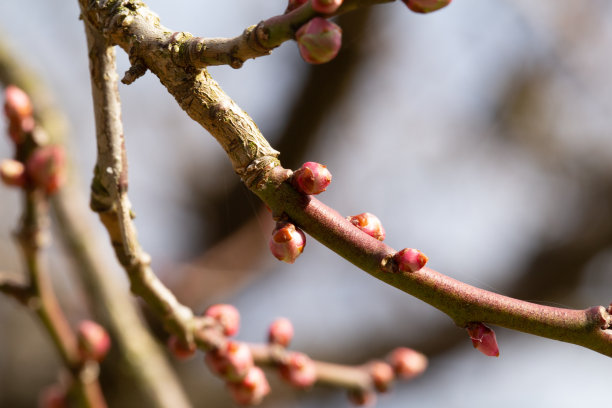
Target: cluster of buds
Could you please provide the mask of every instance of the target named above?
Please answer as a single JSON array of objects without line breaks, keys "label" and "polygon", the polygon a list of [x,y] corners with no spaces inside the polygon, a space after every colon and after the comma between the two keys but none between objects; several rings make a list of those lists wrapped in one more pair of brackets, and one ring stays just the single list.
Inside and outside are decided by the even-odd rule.
[{"label": "cluster of buds", "polygon": [[428,260],[428,257],[420,251],[416,249],[410,248],[405,248],[395,254],[393,258],[398,267],[400,272],[415,272],[419,270],[424,267]]},{"label": "cluster of buds", "polygon": [[402,0],[408,7],[411,11],[418,13],[429,13],[440,9],[450,4],[452,0]]},{"label": "cluster of buds", "polygon": [[312,64],[318,64],[327,63],[337,56],[341,46],[342,40],[342,29],[337,25],[321,17],[315,17],[299,28],[296,33],[296,39],[300,54],[305,61]]},{"label": "cluster of buds", "polygon": [[472,341],[473,346],[484,355],[498,357],[499,355],[499,349],[494,331],[482,323],[480,322],[471,322],[465,327]]},{"label": "cluster of buds", "polygon": [[278,223],[269,241],[269,249],[276,258],[290,264],[294,263],[298,256],[302,253],[306,243],[306,239],[305,235],[301,230],[291,223],[286,222]]},{"label": "cluster of buds", "polygon": [[80,357],[85,361],[94,361],[99,362],[103,360],[109,349],[111,344],[109,335],[103,327],[97,323],[86,319],[79,324],[77,332],[77,344]]},{"label": "cluster of buds", "polygon": [[381,241],[385,240],[385,231],[380,220],[374,215],[370,213],[366,212],[354,216],[346,217],[350,222],[358,228],[367,234]]}]

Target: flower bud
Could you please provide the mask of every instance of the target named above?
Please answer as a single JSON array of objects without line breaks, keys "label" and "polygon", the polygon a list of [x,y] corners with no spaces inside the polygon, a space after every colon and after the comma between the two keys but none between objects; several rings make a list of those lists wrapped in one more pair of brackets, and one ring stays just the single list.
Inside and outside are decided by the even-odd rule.
[{"label": "flower bud", "polygon": [[284,379],[292,385],[301,388],[307,388],[313,385],[317,378],[316,368],[313,361],[305,354],[298,352],[293,352],[289,354],[287,361],[280,367],[280,373],[283,379]]},{"label": "flower bud", "polygon": [[402,0],[408,7],[411,11],[418,13],[427,13],[435,11],[440,9],[450,4],[452,0]]},{"label": "flower bud", "polygon": [[342,4],[344,0],[311,0],[311,5],[314,11],[319,13],[330,14],[335,12]]},{"label": "flower bud", "polygon": [[227,383],[227,386],[233,399],[239,404],[244,405],[258,405],[262,400],[270,391],[270,386],[262,370],[256,366],[252,366],[249,370],[245,377],[239,382],[233,382]]},{"label": "flower bud", "polygon": [[196,350],[195,344],[187,344],[183,341],[176,335],[171,335],[167,341],[167,346],[170,351],[177,359],[181,360],[185,360],[191,358],[195,354]]},{"label": "flower bud", "polygon": [[28,174],[34,185],[49,194],[55,193],[65,181],[65,156],[63,148],[59,146],[46,146],[37,149],[31,154],[26,163],[26,169]]},{"label": "flower bud", "polygon": [[20,162],[16,160],[11,159],[7,159],[0,162],[0,178],[2,182],[9,186],[24,187],[26,179],[25,174],[25,166]]},{"label": "flower bud", "polygon": [[315,162],[305,162],[299,169],[295,171],[292,177],[292,183],[296,189],[305,194],[312,195],[319,194],[326,190],[331,181],[332,176],[327,167]]},{"label": "flower bud", "polygon": [[68,404],[66,398],[66,390],[59,384],[55,384],[47,387],[42,390],[39,395],[38,400],[38,408],[67,408]]},{"label": "flower bud", "polygon": [[405,248],[398,252],[393,256],[394,260],[397,264],[400,272],[414,272],[419,270],[428,262],[428,257],[418,250],[410,248]]},{"label": "flower bud", "polygon": [[294,332],[293,326],[290,320],[285,318],[278,318],[269,326],[268,340],[270,344],[277,344],[284,347],[287,347],[293,338]]},{"label": "flower bud", "polygon": [[225,336],[232,336],[238,333],[240,323],[240,315],[237,309],[233,305],[227,304],[216,304],[209,307],[206,311],[204,315],[213,318],[221,327]]},{"label": "flower bud", "polygon": [[368,370],[372,378],[374,386],[378,392],[386,392],[390,388],[391,384],[395,377],[392,367],[387,363],[380,361],[372,361],[368,366]]},{"label": "flower bud", "polygon": [[287,13],[295,9],[308,2],[308,0],[289,0],[288,3],[287,8],[285,11],[285,13]]},{"label": "flower bud", "polygon": [[367,212],[357,215],[346,218],[354,225],[367,234],[381,241],[385,240],[385,231],[380,220],[374,215]]},{"label": "flower bud", "polygon": [[482,323],[478,322],[471,322],[465,327],[471,339],[474,347],[475,348],[487,356],[492,356],[499,357],[499,349],[494,331]]},{"label": "flower bud", "polygon": [[246,344],[234,341],[228,341],[224,346],[219,349],[208,352],[205,356],[205,361],[212,372],[228,381],[233,382],[241,381],[246,376],[248,372],[253,366],[253,359],[252,354],[249,348]]},{"label": "flower bud", "polygon": [[33,110],[31,101],[28,95],[22,90],[16,86],[10,84],[5,90],[5,103],[4,108],[7,118],[11,121],[15,120],[15,121],[27,118],[32,116]]},{"label": "flower bud", "polygon": [[99,324],[89,320],[85,320],[80,323],[77,333],[78,349],[80,355],[83,360],[92,360],[100,362],[106,355],[110,347],[110,337],[104,328]]},{"label": "flower bud", "polygon": [[273,255],[280,260],[292,264],[303,251],[306,241],[305,235],[301,230],[290,223],[277,224],[277,228],[273,232],[269,242],[269,247]]},{"label": "flower bud", "polygon": [[337,56],[341,46],[342,34],[342,30],[339,26],[320,17],[315,17],[297,30],[296,34],[296,38],[301,56],[307,62],[313,64],[320,64],[328,62]]},{"label": "flower bud", "polygon": [[372,390],[356,389],[349,390],[347,395],[350,402],[357,406],[374,406],[376,402],[376,396]]},{"label": "flower bud", "polygon": [[393,350],[387,358],[388,361],[392,367],[396,375],[404,379],[410,379],[422,374],[426,370],[428,363],[426,356],[421,353],[409,348],[401,347]]}]

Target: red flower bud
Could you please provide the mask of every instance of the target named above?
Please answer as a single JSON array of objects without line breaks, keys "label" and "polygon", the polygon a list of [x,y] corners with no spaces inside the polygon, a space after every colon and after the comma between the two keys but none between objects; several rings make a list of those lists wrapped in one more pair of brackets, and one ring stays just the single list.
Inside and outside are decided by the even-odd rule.
[{"label": "red flower bud", "polygon": [[366,212],[355,216],[351,216],[347,218],[351,223],[369,235],[381,241],[385,240],[385,231],[380,220],[375,215]]},{"label": "red flower bud", "polygon": [[474,348],[475,348],[487,356],[492,356],[499,357],[499,349],[494,331],[482,323],[478,322],[472,322],[467,325],[466,329],[472,341]]},{"label": "red flower bud", "polygon": [[206,311],[204,315],[213,318],[221,327],[225,336],[232,336],[238,333],[240,323],[240,315],[237,309],[233,305],[227,304],[216,304],[209,307]]},{"label": "red flower bud", "polygon": [[335,12],[342,4],[344,0],[311,0],[311,5],[314,11],[319,13],[330,14]]},{"label": "red flower bud", "polygon": [[208,352],[205,356],[205,361],[212,372],[228,381],[233,382],[241,381],[247,374],[254,364],[252,354],[248,346],[243,343],[232,341],[228,341],[222,348]]},{"label": "red flower bud", "polygon": [[6,116],[10,120],[20,120],[32,116],[33,110],[31,101],[28,95],[21,89],[13,85],[9,85],[5,90],[5,103],[4,108]]},{"label": "red flower bud", "polygon": [[106,355],[110,347],[110,337],[104,328],[99,324],[89,320],[85,320],[80,323],[77,334],[78,346],[79,353],[82,359],[87,360],[102,361]]},{"label": "red flower bud", "polygon": [[331,181],[332,176],[327,167],[315,162],[305,162],[299,169],[295,171],[292,177],[292,184],[300,191],[305,194],[314,195],[319,194],[326,190]]},{"label": "red flower bud", "polygon": [[26,165],[27,172],[34,185],[49,194],[55,193],[65,181],[65,156],[63,148],[58,146],[46,146],[35,150],[28,159]]},{"label": "red flower bud", "polygon": [[297,352],[293,352],[289,354],[287,361],[280,367],[280,373],[283,379],[284,379],[292,385],[301,388],[307,388],[313,385],[317,378],[316,368],[313,361],[305,354]]},{"label": "red flower bud", "polygon": [[196,350],[195,344],[187,344],[183,341],[176,335],[171,335],[167,341],[167,346],[170,351],[177,359],[181,360],[185,360],[191,358],[195,354]]},{"label": "red flower bud", "polygon": [[350,402],[355,405],[360,406],[374,406],[376,402],[376,396],[373,391],[369,390],[357,389],[349,390],[347,395]]},{"label": "red flower bud", "polygon": [[252,366],[249,370],[245,377],[239,382],[233,382],[227,383],[227,386],[233,399],[239,404],[244,405],[258,405],[262,400],[270,391],[270,386],[262,370],[256,366]]},{"label": "red flower bud", "polygon": [[411,379],[421,374],[426,370],[428,363],[426,356],[410,348],[400,347],[393,350],[387,358],[397,376],[406,379]]},{"label": "red flower bud", "polygon": [[68,404],[66,398],[66,390],[62,386],[58,384],[54,384],[43,389],[39,395],[38,400],[38,408],[67,408]]},{"label": "red flower bud", "polygon": [[374,361],[368,365],[368,370],[372,378],[374,386],[378,392],[386,392],[390,388],[391,384],[395,377],[392,367],[387,363],[380,361]]},{"label": "red flower bud", "polygon": [[307,62],[313,64],[319,64],[328,62],[337,56],[341,46],[342,30],[339,26],[320,17],[315,17],[301,27],[296,33],[296,38],[301,56]]},{"label": "red flower bud", "polygon": [[26,179],[25,174],[25,166],[20,161],[9,159],[7,159],[0,162],[0,178],[6,185],[10,186],[23,187],[25,184]]},{"label": "red flower bud", "polygon": [[277,344],[282,346],[287,347],[293,338],[294,332],[293,326],[290,320],[285,318],[278,318],[269,326],[268,340],[270,344]]},{"label": "red flower bud", "polygon": [[452,0],[402,0],[408,7],[408,8],[414,12],[421,13],[427,13],[435,11],[440,9],[450,4]]},{"label": "red flower bud", "polygon": [[418,250],[410,248],[405,248],[398,252],[393,257],[399,268],[399,271],[404,272],[414,272],[419,270],[428,262],[428,257]]},{"label": "red flower bud", "polygon": [[285,13],[287,13],[295,9],[308,2],[308,0],[289,0],[288,3],[287,10],[286,8]]},{"label": "red flower bud", "polygon": [[301,230],[290,223],[282,223],[277,225],[277,227],[273,232],[269,242],[269,247],[273,255],[278,259],[287,263],[294,263],[297,258],[303,251],[306,241],[305,235]]}]

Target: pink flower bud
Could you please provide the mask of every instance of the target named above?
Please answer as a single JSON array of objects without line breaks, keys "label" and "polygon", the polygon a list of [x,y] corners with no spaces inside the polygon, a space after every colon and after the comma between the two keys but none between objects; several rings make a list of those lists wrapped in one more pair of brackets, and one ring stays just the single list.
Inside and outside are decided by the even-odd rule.
[{"label": "pink flower bud", "polygon": [[9,186],[24,187],[26,179],[25,174],[25,166],[20,161],[9,159],[7,159],[0,162],[0,178],[2,182]]},{"label": "pink flower bud", "polygon": [[252,366],[249,370],[245,377],[239,382],[227,383],[227,386],[233,399],[239,404],[244,405],[258,405],[262,400],[270,391],[270,386],[262,370],[256,366]]},{"label": "pink flower bud", "polygon": [[287,347],[293,338],[294,332],[293,326],[290,320],[285,318],[278,318],[269,326],[268,340],[270,344],[277,344],[282,346]]},{"label": "pink flower bud", "polygon": [[32,104],[30,98],[23,90],[13,85],[9,85],[5,90],[5,103],[4,107],[7,118],[11,121],[24,119],[32,116],[33,110]]},{"label": "pink flower bud", "polygon": [[328,62],[337,56],[341,46],[342,34],[342,30],[339,26],[320,17],[315,17],[297,30],[296,34],[296,38],[301,56],[307,62],[313,64],[320,64]]},{"label": "pink flower bud", "polygon": [[222,348],[208,352],[205,356],[205,361],[212,372],[228,381],[233,382],[241,381],[247,374],[253,365],[253,359],[252,354],[248,346],[243,343],[232,341],[228,341]]},{"label": "pink flower bud", "polygon": [[482,323],[478,322],[473,322],[467,324],[466,329],[472,341],[474,348],[475,348],[487,356],[492,356],[499,357],[499,350],[494,331]]},{"label": "pink flower bud", "polygon": [[410,248],[405,248],[398,252],[393,257],[399,268],[399,271],[404,272],[414,272],[419,270],[428,262],[428,257],[418,250]]},{"label": "pink flower bud", "polygon": [[387,363],[380,361],[374,361],[368,365],[368,370],[372,378],[374,386],[378,392],[386,392],[390,388],[391,384],[395,377],[392,367]]},{"label": "pink flower bud", "polygon": [[295,9],[308,2],[308,0],[289,0],[288,3],[287,9],[286,9],[285,13],[287,13]]},{"label": "pink flower bud", "polygon": [[354,389],[349,390],[347,395],[350,402],[357,406],[374,406],[376,402],[376,396],[372,390]]},{"label": "pink flower bud", "polygon": [[414,12],[421,13],[427,13],[435,11],[440,9],[450,4],[452,0],[402,0],[408,7],[408,8]]},{"label": "pink flower bud", "polygon": [[289,354],[287,361],[280,367],[280,373],[283,379],[284,379],[292,385],[301,388],[307,388],[313,385],[317,378],[316,368],[313,361],[305,354],[298,352],[293,352]]},{"label": "pink flower bud", "polygon": [[39,395],[38,400],[38,408],[67,408],[68,404],[66,398],[66,390],[62,386],[58,384],[54,384],[43,389]]},{"label": "pink flower bud", "polygon": [[233,305],[227,304],[216,304],[211,306],[206,310],[205,315],[214,319],[221,327],[225,336],[232,336],[238,333],[240,323],[240,315],[237,309]]},{"label": "pink flower bud", "polygon": [[303,251],[306,241],[305,235],[301,230],[290,223],[283,223],[277,225],[276,229],[273,232],[269,242],[269,247],[273,255],[280,260],[292,264]]},{"label": "pink flower bud", "polygon": [[26,167],[27,173],[35,186],[43,190],[48,194],[54,194],[61,186],[65,180],[65,156],[63,148],[56,146],[47,146],[36,149],[27,160]]},{"label": "pink flower bud", "polygon": [[311,5],[314,11],[319,13],[330,14],[335,12],[342,4],[344,0],[311,0]]},{"label": "pink flower bud", "polygon": [[187,344],[183,341],[176,335],[171,335],[168,339],[167,346],[170,351],[177,359],[181,360],[185,360],[191,358],[195,354],[196,350],[195,344]]},{"label": "pink flower bud", "polygon": [[385,231],[380,220],[374,215],[370,213],[366,212],[355,216],[348,217],[348,220],[354,225],[360,229],[367,234],[381,241],[385,240]]},{"label": "pink flower bud", "polygon": [[101,325],[89,320],[84,320],[79,325],[77,334],[78,346],[78,350],[80,355],[83,360],[92,360],[100,362],[106,355],[110,347],[110,338],[107,332]]},{"label": "pink flower bud", "polygon": [[332,176],[327,167],[315,162],[306,162],[299,169],[295,171],[292,177],[292,184],[301,192],[305,194],[314,195],[319,194],[326,190],[331,181]]},{"label": "pink flower bud", "polygon": [[428,363],[426,356],[410,348],[400,347],[393,350],[387,358],[388,361],[392,367],[396,375],[404,379],[410,379],[422,374],[426,370]]}]

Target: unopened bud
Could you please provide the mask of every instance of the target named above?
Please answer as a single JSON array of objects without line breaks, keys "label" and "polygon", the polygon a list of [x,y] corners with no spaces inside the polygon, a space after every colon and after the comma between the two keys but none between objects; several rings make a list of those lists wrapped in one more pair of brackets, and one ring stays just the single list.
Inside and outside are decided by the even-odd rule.
[{"label": "unopened bud", "polygon": [[269,247],[273,255],[280,260],[292,264],[303,251],[306,241],[305,235],[301,230],[290,223],[282,223],[274,230],[269,242]]},{"label": "unopened bud", "polygon": [[287,347],[293,338],[294,332],[293,326],[290,320],[286,318],[278,318],[269,326],[268,340],[270,344],[277,344],[282,346]]},{"label": "unopened bud", "polygon": [[68,406],[66,395],[66,390],[62,386],[58,384],[54,384],[43,389],[40,393],[38,399],[38,408],[67,408]]},{"label": "unopened bud", "polygon": [[366,212],[358,215],[348,217],[348,220],[354,225],[367,234],[381,241],[385,240],[385,231],[380,220],[374,215],[370,213]]},{"label": "unopened bud", "polygon": [[311,0],[311,5],[314,11],[319,13],[330,14],[335,12],[342,4],[344,0]]},{"label": "unopened bud", "polygon": [[284,379],[293,386],[301,388],[307,388],[313,385],[317,378],[316,368],[313,361],[305,354],[298,352],[293,352],[289,354],[287,361],[280,367],[280,373],[283,379]]},{"label": "unopened bud", "polygon": [[262,400],[270,391],[270,386],[264,373],[259,367],[253,365],[249,370],[245,377],[239,382],[233,382],[227,383],[227,386],[233,399],[239,404],[244,405],[258,405]]},{"label": "unopened bud", "polygon": [[428,262],[428,257],[420,251],[416,249],[409,248],[405,248],[398,252],[394,256],[394,261],[398,264],[399,271],[404,272],[414,272],[419,270]]},{"label": "unopened bud", "polygon": [[376,402],[376,397],[375,393],[371,390],[357,389],[349,390],[347,395],[350,402],[355,405],[360,406],[374,406]]},{"label": "unopened bud", "polygon": [[232,341],[228,341],[222,348],[208,352],[205,356],[205,361],[213,373],[228,381],[232,382],[241,381],[247,374],[253,365],[253,359],[252,354],[248,346],[243,343]]},{"label": "unopened bud", "polygon": [[412,349],[404,347],[400,347],[392,351],[387,358],[388,361],[392,367],[396,375],[404,379],[410,379],[422,374],[426,369],[428,365],[427,357],[423,354]]},{"label": "unopened bud", "polygon": [[292,177],[292,184],[302,193],[310,195],[315,195],[324,192],[331,182],[332,176],[326,166],[315,162],[305,162],[299,169],[295,171]]},{"label": "unopened bud", "polygon": [[452,0],[402,0],[408,7],[411,11],[418,13],[427,13],[435,11],[440,9],[450,4]]},{"label": "unopened bud", "polygon": [[368,366],[368,370],[372,378],[374,386],[378,392],[386,392],[390,388],[391,384],[395,377],[392,367],[387,363],[380,361],[373,361]]},{"label": "unopened bud", "polygon": [[308,2],[308,0],[289,0],[288,3],[285,13],[287,13],[295,9]]},{"label": "unopened bud", "polygon": [[223,334],[227,336],[234,336],[238,332],[240,324],[240,315],[237,309],[233,305],[227,304],[216,304],[209,307],[206,311],[204,315],[212,318],[219,324],[223,331]]},{"label": "unopened bud", "polygon": [[34,185],[49,194],[53,194],[61,187],[65,180],[65,154],[63,148],[58,146],[46,146],[34,150],[28,159],[26,165],[27,172]]},{"label": "unopened bud", "polygon": [[296,39],[298,43],[300,54],[305,61],[312,64],[320,64],[328,62],[335,58],[341,48],[342,30],[339,26],[320,17],[315,17],[301,27],[296,33]]},{"label": "unopened bud", "polygon": [[167,346],[170,351],[177,359],[181,360],[185,360],[191,358],[195,354],[196,350],[195,344],[188,344],[175,335],[171,335],[168,339]]},{"label": "unopened bud", "polygon": [[20,120],[32,116],[33,110],[32,104],[28,95],[22,90],[16,86],[10,84],[5,90],[5,103],[4,107],[7,118],[11,121],[19,119]]},{"label": "unopened bud", "polygon": [[24,187],[26,179],[25,174],[25,166],[20,162],[16,160],[11,159],[7,159],[0,162],[0,178],[2,182],[9,186]]},{"label": "unopened bud", "polygon": [[110,347],[110,338],[107,332],[101,325],[89,320],[85,320],[80,323],[77,334],[78,346],[79,353],[82,359],[87,360],[102,361],[106,355]]},{"label": "unopened bud", "polygon": [[494,331],[482,323],[478,322],[471,322],[465,327],[471,339],[474,347],[475,348],[487,356],[492,356],[499,357],[499,349]]}]

